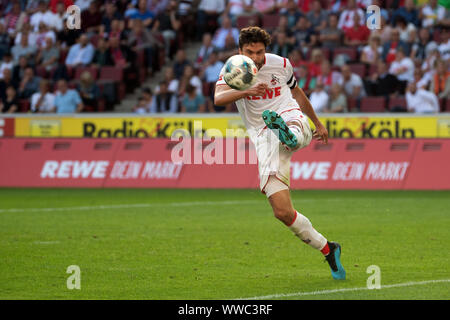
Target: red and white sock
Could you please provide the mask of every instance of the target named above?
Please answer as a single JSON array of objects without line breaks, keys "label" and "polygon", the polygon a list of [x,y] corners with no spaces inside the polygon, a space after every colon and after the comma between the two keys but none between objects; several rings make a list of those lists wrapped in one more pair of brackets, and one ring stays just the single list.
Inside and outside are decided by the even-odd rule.
[{"label": "red and white sock", "polygon": [[311,223],[308,218],[296,211],[296,215],[292,223],[288,226],[291,231],[304,242],[316,249],[321,250],[324,255],[328,254],[329,250],[326,238],[321,234],[314,229]]}]

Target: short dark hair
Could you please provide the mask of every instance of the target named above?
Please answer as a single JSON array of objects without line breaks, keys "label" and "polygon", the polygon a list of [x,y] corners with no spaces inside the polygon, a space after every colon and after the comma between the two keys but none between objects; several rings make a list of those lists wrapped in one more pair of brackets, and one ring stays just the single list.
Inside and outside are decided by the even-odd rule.
[{"label": "short dark hair", "polygon": [[254,26],[251,27],[243,28],[240,33],[239,40],[239,48],[242,49],[244,45],[253,43],[257,43],[261,42],[262,43],[267,47],[270,45],[271,41],[271,37],[269,33],[268,33],[264,30],[258,27]]}]

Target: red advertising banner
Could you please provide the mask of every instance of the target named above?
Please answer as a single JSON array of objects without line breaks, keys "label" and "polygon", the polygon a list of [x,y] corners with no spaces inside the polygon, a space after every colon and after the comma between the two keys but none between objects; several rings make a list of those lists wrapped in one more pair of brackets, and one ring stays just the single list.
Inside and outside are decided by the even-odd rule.
[{"label": "red advertising banner", "polygon": [[[247,139],[185,140],[185,144],[167,139],[47,139],[0,138],[0,186],[5,187],[132,187],[155,188],[259,188],[257,163],[253,145]],[[327,145],[316,142],[294,154],[291,163],[291,188],[296,189],[450,189],[450,139],[331,139]]]}]

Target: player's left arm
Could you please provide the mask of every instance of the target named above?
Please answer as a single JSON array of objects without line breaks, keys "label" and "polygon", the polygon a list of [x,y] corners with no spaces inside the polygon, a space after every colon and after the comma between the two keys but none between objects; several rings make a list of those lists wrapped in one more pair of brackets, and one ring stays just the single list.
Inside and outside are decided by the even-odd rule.
[{"label": "player's left arm", "polygon": [[291,90],[291,92],[293,97],[301,107],[302,112],[306,114],[311,120],[315,126],[316,130],[314,132],[313,137],[318,140],[322,141],[326,144],[328,141],[328,132],[324,125],[321,122],[317,116],[309,100],[302,89],[297,86]]}]

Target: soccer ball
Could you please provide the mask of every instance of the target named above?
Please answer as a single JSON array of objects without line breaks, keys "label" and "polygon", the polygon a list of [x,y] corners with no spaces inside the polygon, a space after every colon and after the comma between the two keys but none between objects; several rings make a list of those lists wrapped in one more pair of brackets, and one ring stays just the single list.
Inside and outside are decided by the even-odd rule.
[{"label": "soccer ball", "polygon": [[234,55],[229,58],[226,62],[224,66],[224,70],[223,77],[228,86],[234,89],[239,90],[245,90],[253,86],[256,81],[256,77],[258,70],[255,64],[252,59],[246,56],[242,55]]}]

